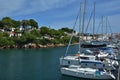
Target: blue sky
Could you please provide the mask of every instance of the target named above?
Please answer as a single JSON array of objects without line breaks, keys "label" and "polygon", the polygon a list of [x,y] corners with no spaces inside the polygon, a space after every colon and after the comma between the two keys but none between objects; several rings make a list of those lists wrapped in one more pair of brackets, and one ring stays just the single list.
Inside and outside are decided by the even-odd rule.
[{"label": "blue sky", "polygon": [[[55,29],[59,29],[63,27],[68,27],[72,28],[74,24],[75,20],[79,10],[80,2],[81,1],[82,1],[82,5],[83,7],[84,0],[0,0],[0,19],[1,19],[6,16],[11,17],[13,19],[17,20],[30,19],[34,19],[38,22],[40,27],[43,26],[50,26],[50,27]],[[96,31],[97,31],[99,23],[100,23],[101,19],[102,16],[106,17],[107,15],[111,28],[112,26],[112,32],[120,32],[120,26],[119,28],[120,22],[120,0],[91,0],[87,0],[87,7],[86,12],[85,27],[87,23],[93,8],[93,2],[95,1],[96,3],[96,13],[95,26]],[[92,32],[92,27],[89,27],[88,30],[88,32]],[[90,26],[92,26],[92,22],[91,21]],[[105,24],[105,19],[104,21],[104,26]],[[76,29],[77,31],[77,28]]]}]

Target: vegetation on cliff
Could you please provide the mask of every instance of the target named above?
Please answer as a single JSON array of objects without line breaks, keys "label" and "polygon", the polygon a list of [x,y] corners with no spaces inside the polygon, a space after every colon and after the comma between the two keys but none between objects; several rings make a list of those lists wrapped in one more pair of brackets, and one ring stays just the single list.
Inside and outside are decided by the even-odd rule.
[{"label": "vegetation on cliff", "polygon": [[[38,25],[38,23],[33,19],[27,20],[17,21],[13,19],[12,19],[9,17],[5,17],[1,20],[0,21],[0,47],[17,47],[15,46],[20,47],[22,47],[27,44],[34,44],[39,45],[37,44],[44,45],[53,45],[62,44],[66,45],[68,42],[71,34],[73,30],[66,27],[64,28],[62,28],[58,30],[53,29],[46,27],[48,26],[43,26],[39,28]],[[76,40],[78,40],[76,36],[74,36],[72,42],[73,43],[79,42]]]}]

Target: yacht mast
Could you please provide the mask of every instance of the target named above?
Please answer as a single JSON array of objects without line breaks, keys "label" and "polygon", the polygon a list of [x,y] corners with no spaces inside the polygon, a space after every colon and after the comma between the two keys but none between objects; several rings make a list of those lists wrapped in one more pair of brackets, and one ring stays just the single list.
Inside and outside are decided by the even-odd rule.
[{"label": "yacht mast", "polygon": [[106,18],[106,41],[107,39],[108,34],[107,29],[107,16]]},{"label": "yacht mast", "polygon": [[86,11],[85,12],[86,8],[86,0],[85,0],[84,7],[83,19],[82,28],[82,38],[83,40],[84,32],[84,23]]},{"label": "yacht mast", "polygon": [[77,53],[80,53],[81,47],[80,48],[81,45],[81,41],[80,43],[81,39],[81,23],[82,15],[81,17],[82,13],[82,2],[80,2],[80,10],[79,23],[79,52]]},{"label": "yacht mast", "polygon": [[107,33],[107,16],[106,18],[106,35]]},{"label": "yacht mast", "polygon": [[103,15],[102,17],[102,41],[103,39]]},{"label": "yacht mast", "polygon": [[94,10],[93,21],[93,39],[94,41],[95,33],[95,7],[96,3],[94,1]]}]

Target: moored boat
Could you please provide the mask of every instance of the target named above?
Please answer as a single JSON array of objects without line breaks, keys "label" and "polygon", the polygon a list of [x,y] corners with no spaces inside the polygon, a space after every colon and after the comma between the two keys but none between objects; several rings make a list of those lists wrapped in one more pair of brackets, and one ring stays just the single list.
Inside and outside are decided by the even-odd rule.
[{"label": "moored boat", "polygon": [[80,54],[81,55],[77,54],[76,56],[71,56],[61,57],[60,60],[60,66],[63,67],[67,67],[71,65],[80,65],[84,67],[96,68],[100,69],[103,68],[101,69],[115,70],[116,69],[114,65],[113,60],[112,60],[105,58],[99,58],[96,56],[92,55],[88,55]]},{"label": "moored boat", "polygon": [[75,66],[73,65],[68,68],[64,67],[61,68],[61,72],[62,74],[71,76],[83,78],[92,79],[99,79],[104,80],[113,79],[111,80],[115,79],[115,77],[111,72],[104,69],[99,69],[87,68],[83,68],[79,66]]}]

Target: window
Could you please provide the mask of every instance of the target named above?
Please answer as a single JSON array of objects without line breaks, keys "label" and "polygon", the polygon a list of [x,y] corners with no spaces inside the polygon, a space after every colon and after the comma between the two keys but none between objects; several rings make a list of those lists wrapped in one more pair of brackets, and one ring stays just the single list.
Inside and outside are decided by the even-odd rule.
[{"label": "window", "polygon": [[96,64],[93,65],[96,66]]},{"label": "window", "polygon": [[68,64],[70,64],[70,61],[68,61]]},{"label": "window", "polygon": [[87,64],[84,65],[87,66]]},{"label": "window", "polygon": [[103,64],[103,67],[105,67],[105,64]]}]

